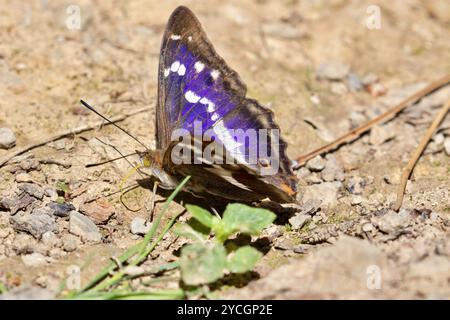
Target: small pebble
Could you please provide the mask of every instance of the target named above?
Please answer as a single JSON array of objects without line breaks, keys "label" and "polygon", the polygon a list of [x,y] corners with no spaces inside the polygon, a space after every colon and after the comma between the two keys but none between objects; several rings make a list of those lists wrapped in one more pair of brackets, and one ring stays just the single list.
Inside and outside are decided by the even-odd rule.
[{"label": "small pebble", "polygon": [[322,63],[318,68],[316,72],[316,74],[317,78],[321,79],[334,80],[341,80],[345,78],[348,74],[350,72],[350,68],[349,65],[340,63]]},{"label": "small pebble", "polygon": [[367,232],[372,232],[374,230],[374,226],[370,223],[365,223],[362,227],[362,231]]},{"label": "small pebble", "polygon": [[5,209],[10,210],[10,214],[12,215],[16,214],[19,210],[23,210],[25,209],[34,202],[36,201],[36,199],[25,193],[20,194],[20,195],[9,198],[5,197],[0,200],[0,207]]},{"label": "small pebble", "polygon": [[310,175],[304,180],[309,184],[321,184],[323,182],[319,175],[316,173],[314,173]]},{"label": "small pebble", "polygon": [[58,199],[58,194],[56,189],[54,188],[47,188],[43,191],[45,192],[45,196],[49,197],[51,201],[56,201],[57,197]]},{"label": "small pebble", "polygon": [[322,202],[322,206],[329,206],[334,205],[337,201],[338,192],[343,183],[339,182],[334,182],[326,182],[318,184],[308,186],[304,187],[303,200],[305,203],[310,199],[316,199],[319,197]]},{"label": "small pebble", "polygon": [[9,149],[15,146],[16,142],[16,138],[14,133],[11,129],[7,128],[0,128],[0,149]]},{"label": "small pebble", "polygon": [[80,211],[84,214],[89,217],[97,224],[103,224],[107,222],[114,213],[114,208],[105,198],[101,198],[93,202],[85,203],[80,206]]},{"label": "small pebble", "polygon": [[322,203],[322,201],[318,199],[308,199],[301,207],[301,212],[299,213],[306,214],[314,214],[319,210]]},{"label": "small pebble", "polygon": [[61,240],[57,237],[55,233],[51,231],[46,231],[48,232],[43,233],[41,239],[42,243],[50,247],[56,247],[61,245]]},{"label": "small pebble", "polygon": [[311,173],[309,169],[305,167],[300,167],[302,168],[298,169],[297,174],[296,174],[299,179],[302,180],[309,176]]},{"label": "small pebble", "polygon": [[370,137],[369,141],[371,145],[373,145],[377,146],[395,138],[396,134],[396,132],[394,126],[396,124],[388,124],[384,125],[378,125],[372,128],[370,133]]},{"label": "small pebble", "polygon": [[29,174],[25,173],[20,173],[15,176],[15,181],[19,183],[33,182],[33,180]]},{"label": "small pebble", "polygon": [[78,247],[78,238],[73,235],[69,234],[65,235],[62,240],[63,246],[64,251],[68,252],[72,252],[76,250]]},{"label": "small pebble", "polygon": [[44,196],[44,192],[43,188],[36,184],[28,183],[23,183],[25,184],[21,184],[17,187],[22,191],[25,192],[31,196],[32,196],[38,199],[42,200]]},{"label": "small pebble", "polygon": [[37,159],[31,158],[33,159],[27,159],[23,161],[20,162],[19,165],[22,170],[27,171],[40,170],[40,163]]},{"label": "small pebble", "polygon": [[58,217],[67,217],[69,216],[71,211],[75,210],[75,208],[72,204],[62,203],[52,202],[48,204],[48,207],[53,210],[53,215],[57,216]]},{"label": "small pebble", "polygon": [[298,230],[300,229],[307,223],[312,219],[310,215],[304,214],[299,214],[289,219],[289,222],[294,230]]},{"label": "small pebble", "polygon": [[335,156],[330,154],[326,157],[327,160],[324,168],[321,173],[321,176],[323,180],[328,182],[333,181],[343,181],[344,179],[344,171],[342,166]]},{"label": "small pebble", "polygon": [[69,232],[80,237],[83,241],[94,242],[101,242],[102,236],[98,228],[92,220],[87,217],[76,211],[72,211],[70,214],[69,227]]},{"label": "small pebble", "polygon": [[444,142],[444,149],[447,156],[450,156],[450,137],[447,137]]},{"label": "small pebble", "polygon": [[326,162],[326,160],[320,156],[316,156],[307,162],[306,165],[307,168],[312,171],[321,171],[325,168]]},{"label": "small pebble", "polygon": [[354,195],[356,196],[352,196],[351,201],[351,205],[358,205],[362,203],[363,199],[360,195]]},{"label": "small pebble", "polygon": [[30,254],[24,255],[22,256],[22,260],[25,265],[31,267],[38,267],[44,265],[48,263],[48,259],[40,253],[35,252]]},{"label": "small pebble", "polygon": [[365,186],[365,182],[363,178],[358,176],[354,176],[349,179],[347,183],[347,189],[349,193],[353,194],[358,195],[362,194]]},{"label": "small pebble", "polygon": [[29,233],[37,239],[40,239],[45,232],[51,231],[55,230],[56,226],[54,219],[50,216],[46,214],[36,213],[33,212],[31,215],[27,213],[14,215],[10,219],[11,224],[14,229],[18,231],[23,231]]},{"label": "small pebble", "polygon": [[359,91],[363,89],[363,84],[357,74],[353,73],[349,73],[348,78],[348,86],[351,91]]},{"label": "small pebble", "polygon": [[135,217],[132,221],[130,225],[130,230],[132,234],[137,235],[145,235],[150,229],[152,225],[151,223],[147,223],[146,220],[140,217]]}]

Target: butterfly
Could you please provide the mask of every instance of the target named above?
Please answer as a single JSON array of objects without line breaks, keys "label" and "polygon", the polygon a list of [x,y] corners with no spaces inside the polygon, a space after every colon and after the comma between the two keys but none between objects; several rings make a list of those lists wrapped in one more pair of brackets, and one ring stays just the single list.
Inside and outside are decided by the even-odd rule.
[{"label": "butterfly", "polygon": [[[296,192],[297,180],[291,169],[291,162],[286,154],[287,143],[278,135],[279,128],[273,119],[273,112],[256,101],[246,97],[246,86],[239,76],[216,52],[206,35],[199,21],[191,10],[181,5],[173,11],[166,27],[161,46],[158,76],[158,98],[156,112],[156,150],[149,150],[141,154],[143,162],[160,181],[163,188],[173,189],[185,176],[192,176],[185,188],[195,195],[202,197],[217,197],[229,200],[244,202],[253,202],[268,199],[279,203],[294,202]],[[206,133],[197,144],[195,131],[196,127]],[[213,143],[217,147],[206,158],[205,153]],[[183,131],[181,137],[186,139],[173,138],[174,132]],[[179,148],[189,150],[188,155],[176,152]],[[267,136],[259,135],[262,131]]]}]

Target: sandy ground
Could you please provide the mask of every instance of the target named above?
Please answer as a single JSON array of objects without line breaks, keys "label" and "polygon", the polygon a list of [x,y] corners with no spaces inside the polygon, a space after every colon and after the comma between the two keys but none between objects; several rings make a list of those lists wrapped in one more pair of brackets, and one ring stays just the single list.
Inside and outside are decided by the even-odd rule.
[{"label": "sandy ground", "polygon": [[[450,204],[450,162],[444,146],[450,143],[450,123],[448,117],[415,168],[400,215],[389,211],[403,167],[440,106],[450,95],[450,89],[444,88],[423,100],[387,124],[379,127],[324,159],[318,159],[296,172],[300,178],[299,200],[304,206],[317,198],[313,212],[298,213],[309,221],[298,230],[286,220],[268,229],[265,236],[271,243],[255,274],[243,284],[225,286],[218,296],[244,298],[449,298],[450,264],[449,224]],[[292,159],[319,146],[380,113],[426,84],[450,72],[450,4],[446,1],[378,1],[381,14],[380,29],[367,28],[369,1],[345,0],[323,1],[211,1],[183,1],[195,12],[216,49],[247,83],[249,96],[272,108],[289,146],[288,152]],[[1,1],[0,11],[0,127],[10,128],[16,135],[18,148],[61,132],[97,122],[99,118],[80,109],[79,98],[85,99],[111,117],[146,106],[151,110],[128,119],[120,124],[150,146],[154,145],[154,108],[160,43],[166,22],[177,1],[76,1],[81,10],[81,30],[67,28],[69,1]],[[141,238],[130,233],[130,222],[136,217],[146,217],[152,190],[143,189],[133,192],[128,201],[138,212],[127,210],[115,196],[106,198],[105,210],[99,213],[82,206],[89,200],[115,191],[130,167],[124,160],[87,170],[85,164],[118,156],[116,151],[98,142],[95,137],[114,145],[124,153],[132,152],[140,146],[113,127],[103,127],[40,147],[0,169],[0,196],[6,199],[21,194],[19,188],[24,182],[40,186],[46,194],[15,214],[9,209],[0,210],[0,281],[13,296],[31,294],[29,290],[39,288],[51,297],[71,266],[82,266],[81,281],[86,281],[110,258]],[[38,231],[34,234],[20,223],[34,211],[54,200],[56,183],[63,181],[73,190],[69,203],[96,223],[102,239],[88,239],[71,229],[68,218],[56,218],[50,222],[52,229],[44,236]],[[173,235],[169,235],[148,265],[173,260]],[[182,211],[182,207],[174,202],[171,213]],[[14,150],[0,150],[0,158]],[[61,164],[45,164],[50,160]]]}]

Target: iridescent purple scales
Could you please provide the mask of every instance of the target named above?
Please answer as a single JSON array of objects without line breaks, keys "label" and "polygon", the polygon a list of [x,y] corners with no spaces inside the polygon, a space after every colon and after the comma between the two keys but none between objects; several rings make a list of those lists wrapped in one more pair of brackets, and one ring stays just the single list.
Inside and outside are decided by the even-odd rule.
[{"label": "iridescent purple scales", "polygon": [[[179,7],[171,15],[162,41],[159,69],[158,102],[156,115],[157,135],[157,148],[162,155],[156,163],[164,172],[178,182],[185,175],[192,175],[188,188],[195,193],[204,193],[234,200],[247,201],[261,200],[267,197],[280,202],[291,201],[296,191],[296,180],[290,168],[291,164],[285,153],[286,144],[281,138],[275,147],[270,139],[266,142],[258,138],[260,143],[252,145],[246,140],[233,133],[231,129],[251,129],[256,132],[280,130],[274,122],[271,111],[263,107],[255,100],[246,98],[246,87],[239,77],[215,51],[194,14],[185,7]],[[226,152],[230,154],[237,160],[237,164],[231,165],[227,163],[223,165],[212,164],[206,161],[198,165],[186,164],[174,164],[170,155],[176,141],[171,140],[172,133],[178,129],[185,129],[194,134],[196,122],[200,123],[202,132],[209,130],[213,138],[224,146]],[[259,155],[260,148],[266,149],[279,160],[279,166],[272,176],[261,176],[260,169],[266,165],[263,157],[253,164],[248,161],[250,153]]]}]

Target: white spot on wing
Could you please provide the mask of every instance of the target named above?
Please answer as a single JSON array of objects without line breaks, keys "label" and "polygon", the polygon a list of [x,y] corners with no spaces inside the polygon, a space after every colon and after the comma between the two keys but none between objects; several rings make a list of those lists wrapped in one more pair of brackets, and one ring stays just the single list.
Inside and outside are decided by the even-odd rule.
[{"label": "white spot on wing", "polygon": [[164,71],[164,77],[168,77],[170,73],[170,68],[166,68]]},{"label": "white spot on wing", "polygon": [[181,36],[179,35],[172,34],[170,37],[171,40],[177,40],[181,39]]},{"label": "white spot on wing", "polygon": [[212,70],[210,74],[211,74],[211,77],[215,80],[217,80],[218,76],[219,78],[220,72],[217,70]]},{"label": "white spot on wing", "polygon": [[203,70],[205,66],[202,62],[198,61],[194,64],[194,67],[197,73],[199,73]]},{"label": "white spot on wing", "polygon": [[192,41],[192,36],[188,36],[188,40],[189,42]]},{"label": "white spot on wing", "polygon": [[211,117],[212,122],[213,121],[215,121],[219,118],[219,114],[215,113],[213,113]]},{"label": "white spot on wing", "polygon": [[184,64],[181,64],[178,70],[178,73],[180,76],[184,76],[186,71],[186,66],[185,68]]},{"label": "white spot on wing", "polygon": [[193,103],[197,103],[200,99],[200,97],[193,92],[194,91],[189,90],[185,93],[185,97],[188,102]]},{"label": "white spot on wing", "polygon": [[201,98],[200,103],[207,105],[207,110],[210,114],[211,113],[215,111],[215,104],[207,98],[206,97],[202,97],[204,98]]},{"label": "white spot on wing", "polygon": [[176,62],[173,62],[170,68],[171,71],[173,72],[177,72],[180,66],[180,62],[178,61],[174,61]]}]

